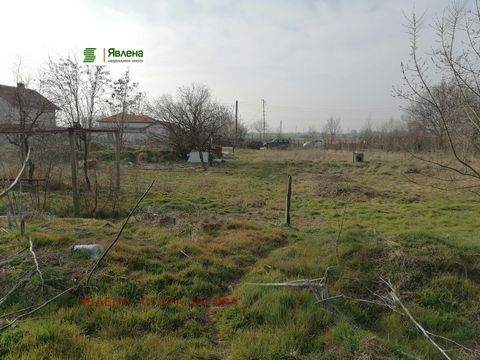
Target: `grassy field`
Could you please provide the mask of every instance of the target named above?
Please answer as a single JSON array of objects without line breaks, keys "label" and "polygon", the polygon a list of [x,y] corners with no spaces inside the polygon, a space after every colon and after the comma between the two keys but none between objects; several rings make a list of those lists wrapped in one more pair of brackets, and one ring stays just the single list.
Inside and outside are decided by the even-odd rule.
[{"label": "grassy field", "polygon": [[[408,178],[420,181],[426,179],[418,173],[404,174],[404,168],[431,171],[426,164],[408,159],[404,154],[366,153],[367,164],[351,164],[351,153],[313,151],[241,151],[232,159],[205,172],[172,166],[169,170],[146,170],[124,167],[120,211],[125,214],[154,177],[157,182],[89,285],[59,299],[0,334],[0,358],[19,359],[442,359],[440,352],[420,333],[406,315],[375,304],[352,301],[347,298],[376,300],[388,290],[381,279],[390,280],[403,303],[418,322],[431,332],[454,340],[471,349],[480,350],[480,239],[478,233],[480,204],[477,198],[465,192],[445,192],[412,183]],[[44,286],[36,272],[0,305],[2,315],[10,313],[48,298],[75,284],[96,260],[72,253],[71,245],[97,243],[107,246],[121,227],[121,219],[67,218],[69,201],[66,193],[58,193],[52,215],[38,215],[27,220],[27,231],[33,242],[43,275]],[[319,304],[309,289],[282,288],[255,286],[246,283],[280,282],[322,277],[328,267],[328,296],[345,295]],[[1,298],[32,270],[33,262],[29,252],[24,250],[14,261],[0,267]],[[28,245],[16,229],[0,233],[0,261],[18,253]],[[293,175],[292,227],[283,227],[283,211],[287,174]],[[474,354],[436,336],[435,340],[453,359],[476,359]],[[189,301],[214,297],[228,301],[222,306],[194,306]],[[104,299],[128,299],[128,304],[106,304]],[[173,299],[174,303],[161,303],[159,299]],[[4,324],[13,315],[0,318]]]}]

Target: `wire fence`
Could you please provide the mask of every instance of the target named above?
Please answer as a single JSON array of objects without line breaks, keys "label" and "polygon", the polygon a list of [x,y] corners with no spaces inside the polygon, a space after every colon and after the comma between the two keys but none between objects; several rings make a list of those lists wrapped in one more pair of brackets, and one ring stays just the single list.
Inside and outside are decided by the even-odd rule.
[{"label": "wire fence", "polygon": [[6,188],[17,175],[25,159],[26,148],[31,148],[31,155],[21,179],[18,184],[13,195],[0,201],[0,215],[11,215],[39,210],[61,215],[77,213],[100,216],[108,216],[114,214],[117,208],[119,192],[117,175],[119,176],[114,133],[102,132],[64,131],[26,132],[0,132],[0,188]]}]

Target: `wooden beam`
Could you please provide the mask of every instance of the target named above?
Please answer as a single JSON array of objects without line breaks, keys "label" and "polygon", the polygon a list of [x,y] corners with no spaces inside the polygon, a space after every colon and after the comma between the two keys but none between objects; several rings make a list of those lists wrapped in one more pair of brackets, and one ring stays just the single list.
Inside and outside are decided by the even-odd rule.
[{"label": "wooden beam", "polygon": [[79,194],[78,184],[77,169],[77,163],[75,143],[75,129],[69,129],[69,140],[70,148],[71,170],[72,192],[73,199],[73,203],[74,211],[75,215],[78,215],[80,211]]},{"label": "wooden beam", "polygon": [[37,129],[27,130],[16,128],[0,128],[0,134],[14,134],[35,135],[48,134],[69,133],[72,129],[76,132],[85,133],[114,133],[118,130],[114,129],[95,129],[73,128],[64,128],[42,129]]},{"label": "wooden beam", "polygon": [[288,175],[287,188],[286,194],[285,209],[285,225],[290,226],[291,220],[290,216],[291,198],[292,177],[291,175],[290,175]]}]

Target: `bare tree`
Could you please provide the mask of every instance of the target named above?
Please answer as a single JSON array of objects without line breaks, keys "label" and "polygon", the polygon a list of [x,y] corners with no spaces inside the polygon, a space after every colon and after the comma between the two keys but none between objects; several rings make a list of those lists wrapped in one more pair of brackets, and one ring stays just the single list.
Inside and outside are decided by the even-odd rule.
[{"label": "bare tree", "polygon": [[[104,104],[104,99],[109,82],[109,73],[105,66],[95,65],[82,65],[74,58],[61,58],[56,60],[50,59],[42,71],[42,88],[50,98],[59,104],[63,110],[63,114],[62,121],[73,127],[91,129],[94,125],[95,117],[103,110]],[[85,180],[88,189],[91,190],[91,184],[88,173],[88,161],[90,142],[90,134],[84,133],[78,138],[81,142],[76,145],[83,151],[83,168]]]},{"label": "bare tree", "polygon": [[316,139],[318,135],[318,131],[317,131],[315,126],[310,126],[307,131],[307,135],[309,139],[313,141],[314,140]]},{"label": "bare tree", "polygon": [[132,80],[130,71],[128,68],[121,77],[114,81],[112,88],[111,97],[107,102],[110,107],[111,114],[120,114],[119,118],[115,125],[116,125],[119,132],[121,148],[123,147],[125,140],[125,122],[127,114],[140,110],[143,106],[145,97],[144,93],[138,91],[139,84]]},{"label": "bare tree", "polygon": [[334,118],[332,115],[327,121],[323,128],[323,132],[328,144],[333,144],[336,139],[337,135],[341,132],[340,118]]},{"label": "bare tree", "polygon": [[[262,139],[266,141],[266,139],[263,139],[264,129],[264,124],[263,120],[258,120],[251,124],[250,129],[251,127],[251,130],[258,134],[258,139],[261,140],[263,140]],[[265,124],[265,132],[268,132],[268,124]]]},{"label": "bare tree", "polygon": [[360,132],[360,139],[365,146],[372,146],[374,142],[374,132],[373,127],[372,120],[369,116],[366,121],[363,127]]},{"label": "bare tree", "polygon": [[[235,122],[234,115],[231,110],[225,107],[225,120],[224,124],[217,135],[215,140],[216,142],[225,146],[229,146],[233,145],[235,137]],[[237,143],[238,145],[242,144],[245,140],[248,132],[248,129],[244,123],[239,118],[237,125]]]},{"label": "bare tree", "polygon": [[[472,153],[472,147],[477,151],[478,145],[477,139],[480,132],[480,59],[480,0],[475,0],[473,11],[467,11],[456,3],[446,9],[442,17],[435,19],[434,24],[439,45],[435,48],[433,57],[422,56],[419,49],[419,38],[424,19],[413,13],[408,20],[408,33],[411,41],[409,62],[401,64],[403,87],[395,89],[396,95],[407,103],[410,108],[416,109],[416,113],[423,113],[446,143],[446,147],[452,156],[454,162],[441,162],[436,160],[422,159],[452,172],[459,176],[480,179],[480,171],[468,160]],[[443,80],[440,85],[431,79],[434,71],[441,74]],[[472,146],[466,146],[469,142]]]},{"label": "bare tree", "polygon": [[[20,149],[20,157],[21,163],[25,162],[28,153],[30,149],[30,136],[29,132],[36,127],[49,127],[51,119],[54,119],[54,114],[57,107],[52,103],[27,87],[38,81],[22,73],[22,64],[20,59],[14,67],[14,76],[17,86],[13,99],[13,103],[9,112],[7,122],[23,132],[18,135],[7,136],[8,141]],[[32,180],[35,170],[35,165],[32,157],[29,157],[26,166],[26,172],[29,180]]]},{"label": "bare tree", "polygon": [[209,149],[211,142],[220,136],[221,132],[233,118],[230,109],[216,103],[213,99],[210,91],[205,85],[193,84],[191,85],[178,88],[177,99],[175,99],[170,95],[165,95],[153,102],[152,107],[152,111],[156,118],[163,120],[167,129],[170,143],[182,156],[193,150],[198,150],[204,171],[206,168],[202,152]]},{"label": "bare tree", "polygon": [[[84,128],[90,129],[94,127],[94,120],[96,119],[96,115],[102,111],[103,105],[102,99],[103,100],[109,81],[109,73],[105,66],[85,66],[83,73],[84,81],[82,85],[81,93],[85,104],[85,113],[81,123]],[[83,170],[88,189],[91,190],[91,186],[88,174],[88,163],[91,134],[86,132],[81,134],[80,137],[83,142]]]}]

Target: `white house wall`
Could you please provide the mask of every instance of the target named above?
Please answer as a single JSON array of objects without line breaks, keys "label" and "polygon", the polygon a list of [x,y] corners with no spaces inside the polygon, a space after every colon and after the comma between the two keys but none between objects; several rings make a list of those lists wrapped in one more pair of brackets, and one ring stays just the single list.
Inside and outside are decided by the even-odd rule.
[{"label": "white house wall", "polygon": [[162,138],[166,137],[167,133],[167,130],[162,125],[158,124],[155,124],[149,127],[148,127],[146,131],[148,136],[152,136],[160,138]]},{"label": "white house wall", "polygon": [[123,131],[123,135],[124,141],[131,143],[143,143],[148,141],[152,139],[158,140],[162,140],[166,138],[167,132],[165,128],[160,124],[152,124],[152,125],[144,123],[124,123],[123,127],[121,127],[121,124],[114,122],[99,122],[98,124],[99,128],[110,129],[120,129]]},{"label": "white house wall", "polygon": [[4,99],[0,98],[0,124],[9,124],[11,121],[10,109],[10,105]]},{"label": "white house wall", "polygon": [[[50,128],[56,126],[55,117],[55,110],[46,110],[42,111],[38,109],[32,109],[27,112],[28,121],[32,121],[36,119],[35,126],[37,127]],[[0,98],[0,124],[19,125],[20,118],[19,107],[13,106],[2,98]],[[42,113],[38,115],[41,111]]]}]

